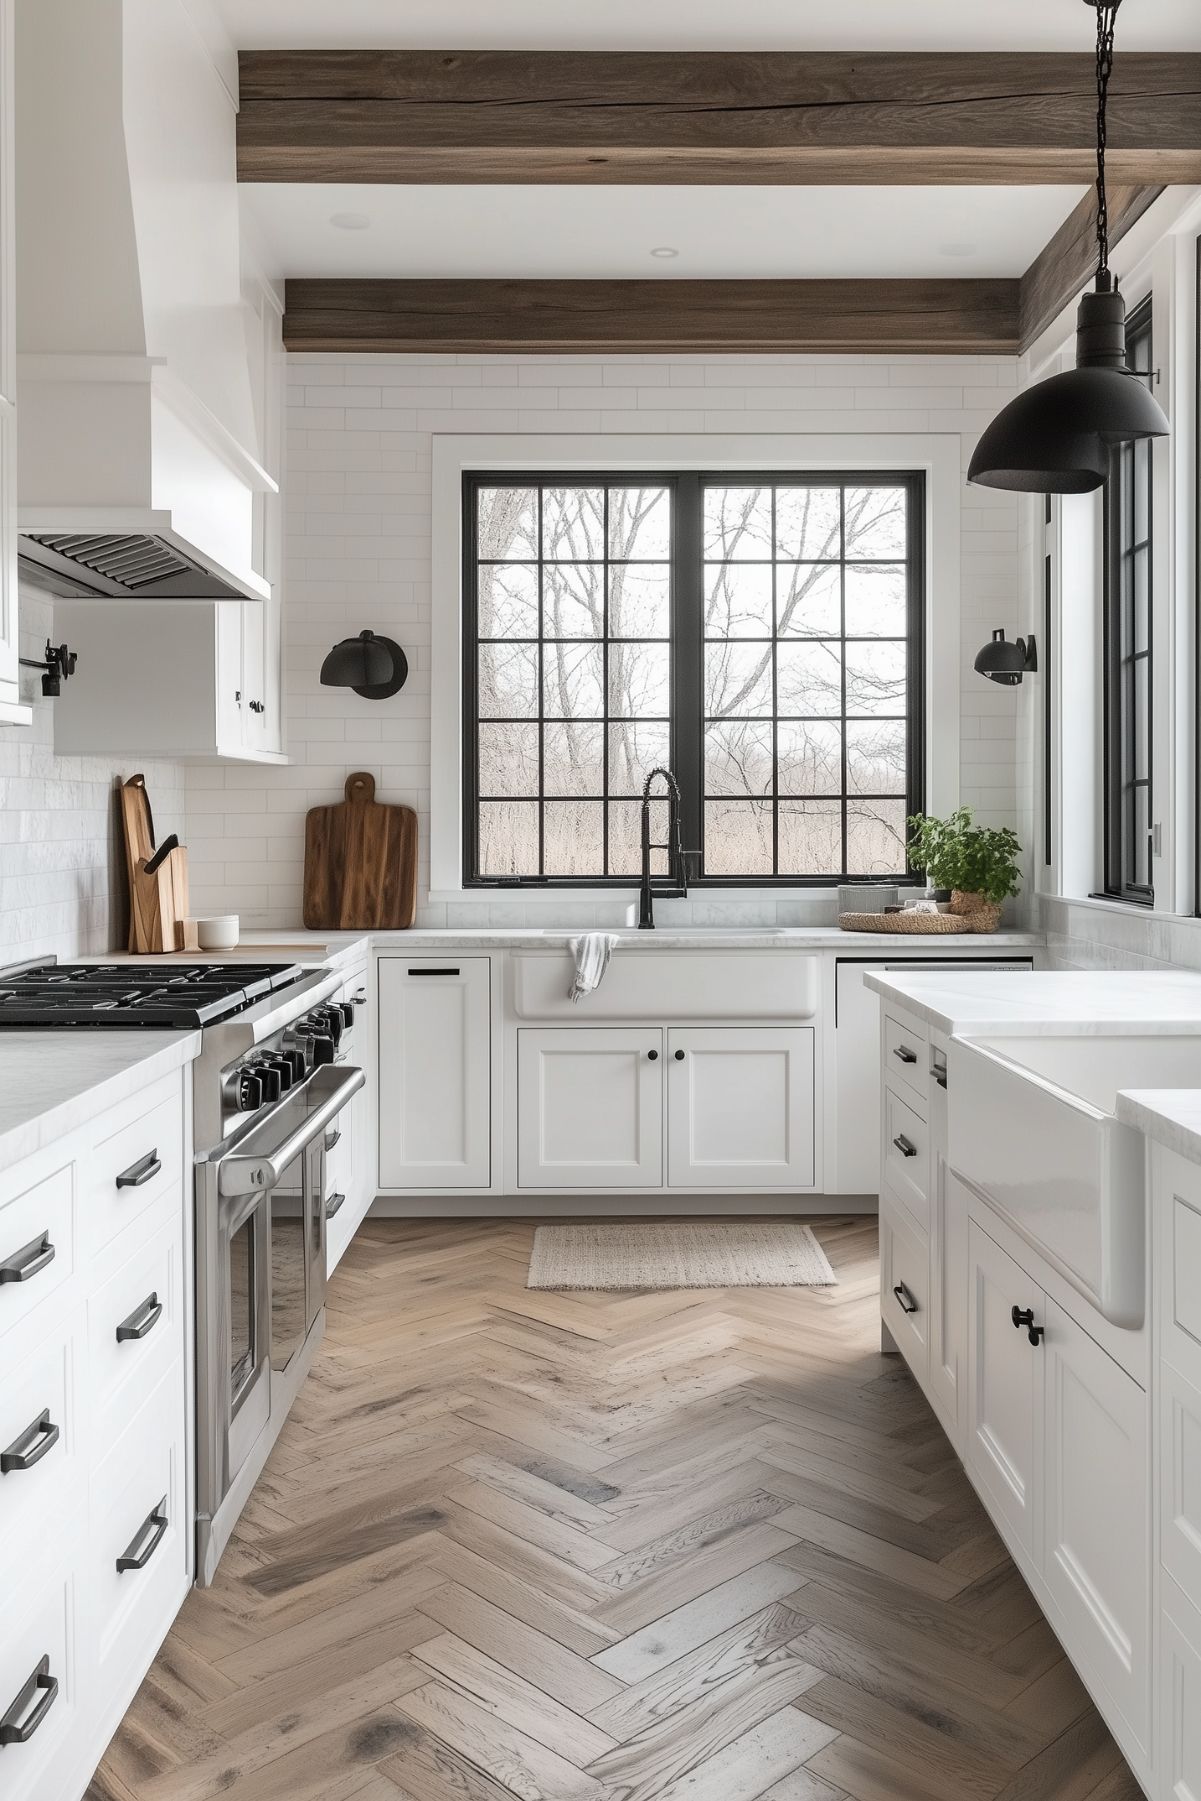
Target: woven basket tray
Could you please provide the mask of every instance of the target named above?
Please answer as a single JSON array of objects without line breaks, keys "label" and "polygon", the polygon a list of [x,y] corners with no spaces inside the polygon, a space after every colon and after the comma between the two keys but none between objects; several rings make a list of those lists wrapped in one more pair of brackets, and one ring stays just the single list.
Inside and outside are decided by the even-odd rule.
[{"label": "woven basket tray", "polygon": [[845,931],[910,935],[977,934],[995,929],[995,922],[987,915],[930,913],[907,911],[898,913],[842,913],[838,919],[839,928]]}]

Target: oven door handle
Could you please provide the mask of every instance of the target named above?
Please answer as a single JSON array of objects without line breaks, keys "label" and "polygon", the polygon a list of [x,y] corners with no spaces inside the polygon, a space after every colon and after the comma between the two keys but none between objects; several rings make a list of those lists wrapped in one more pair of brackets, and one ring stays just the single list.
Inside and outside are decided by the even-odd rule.
[{"label": "oven door handle", "polygon": [[241,1151],[217,1158],[218,1191],[224,1197],[247,1195],[274,1188],[282,1179],[286,1168],[317,1138],[322,1136],[330,1123],[354,1093],[364,1086],[365,1076],[361,1068],[337,1064],[321,1066],[308,1080],[303,1089],[289,1096],[289,1105],[302,1091],[311,1104],[302,1122],[275,1144],[250,1151]]}]

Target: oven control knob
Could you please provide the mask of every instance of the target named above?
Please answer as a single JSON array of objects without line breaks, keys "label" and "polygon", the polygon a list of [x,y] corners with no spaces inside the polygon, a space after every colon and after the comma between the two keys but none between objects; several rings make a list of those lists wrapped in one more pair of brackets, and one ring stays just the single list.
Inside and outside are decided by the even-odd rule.
[{"label": "oven control knob", "polygon": [[313,1064],[317,1066],[333,1063],[335,1056],[335,1043],[333,1037],[324,1033],[312,1035],[311,1041]]},{"label": "oven control knob", "polygon": [[253,1071],[260,1084],[264,1103],[273,1104],[280,1100],[283,1089],[283,1081],[281,1071],[265,1058],[259,1058],[254,1061]]},{"label": "oven control knob", "polygon": [[284,1046],[276,1055],[277,1059],[288,1067],[290,1071],[289,1082],[302,1082],[307,1072],[307,1062],[304,1050],[298,1046]]},{"label": "oven control knob", "polygon": [[[296,1072],[291,1056],[282,1052],[272,1052],[263,1056],[258,1060],[261,1067],[274,1073],[277,1078],[280,1093],[287,1092],[293,1084]],[[277,1094],[274,1098],[280,1098]]]},{"label": "oven control knob", "polygon": [[335,1045],[339,1042],[343,1029],[343,1019],[340,1009],[337,1005],[325,1006],[315,1010],[310,1019],[316,1032],[331,1037]]},{"label": "oven control knob", "polygon": [[262,1080],[259,1072],[249,1068],[244,1068],[238,1073],[234,1089],[234,1099],[237,1110],[241,1112],[254,1112],[263,1105],[264,1097]]},{"label": "oven control knob", "polygon": [[353,1026],[355,1013],[354,1006],[350,1000],[342,1000],[332,1004],[340,1012],[344,1028],[349,1028]]}]

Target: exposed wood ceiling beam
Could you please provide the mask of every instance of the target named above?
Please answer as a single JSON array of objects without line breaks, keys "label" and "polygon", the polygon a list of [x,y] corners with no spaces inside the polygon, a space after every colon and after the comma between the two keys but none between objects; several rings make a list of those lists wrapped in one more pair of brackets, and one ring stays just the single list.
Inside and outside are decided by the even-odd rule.
[{"label": "exposed wood ceiling beam", "polygon": [[[1019,297],[1019,324],[1020,350],[1025,351],[1072,298],[1090,283],[1096,264],[1096,197],[1091,191],[1074,209],[1021,278]],[[1159,186],[1118,184],[1108,183],[1109,235],[1111,249],[1164,190]]]},{"label": "exposed wood ceiling beam", "polygon": [[534,353],[801,352],[953,354],[1016,353],[1018,341],[1018,282],[1004,279],[926,280],[384,280],[290,279],[286,284],[284,339],[289,351]]},{"label": "exposed wood ceiling beam", "polygon": [[[244,181],[432,183],[436,182],[1010,184],[1089,181],[1094,174],[1095,78],[1093,54],[993,53],[656,53],[372,50],[242,52],[237,174]],[[1201,181],[1201,54],[1124,53],[1115,65],[1109,101],[1110,175],[1116,183],[1172,183]]]}]

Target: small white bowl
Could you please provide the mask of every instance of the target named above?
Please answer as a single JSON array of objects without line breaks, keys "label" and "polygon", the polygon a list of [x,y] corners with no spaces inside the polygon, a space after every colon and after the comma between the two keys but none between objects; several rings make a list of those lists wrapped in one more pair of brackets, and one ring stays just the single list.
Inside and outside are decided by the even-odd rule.
[{"label": "small white bowl", "polygon": [[239,915],[227,915],[196,920],[198,946],[204,950],[226,950],[235,948],[239,940]]}]

